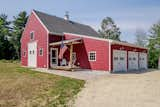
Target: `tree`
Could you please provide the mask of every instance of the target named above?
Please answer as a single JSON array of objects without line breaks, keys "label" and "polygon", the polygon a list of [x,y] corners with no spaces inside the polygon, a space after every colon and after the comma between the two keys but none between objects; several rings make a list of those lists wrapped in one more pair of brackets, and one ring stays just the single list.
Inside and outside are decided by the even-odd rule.
[{"label": "tree", "polygon": [[12,42],[16,51],[15,58],[18,58],[19,60],[20,56],[20,42],[21,36],[23,31],[28,18],[27,13],[24,11],[21,12],[17,15],[19,16],[14,16],[13,26],[12,37]]},{"label": "tree", "polygon": [[157,68],[158,66],[158,59],[160,55],[160,22],[156,23],[158,24],[155,24],[151,27],[150,36],[148,47],[149,49],[149,67],[152,68]]},{"label": "tree", "polygon": [[11,22],[7,21],[7,15],[3,14],[1,14],[0,17],[0,50],[1,48],[0,53],[0,59],[11,59],[15,51],[13,46],[10,42],[9,39],[11,33],[10,30],[11,32],[10,23]]},{"label": "tree", "polygon": [[102,37],[103,38],[116,40],[120,41],[120,35],[121,33],[119,28],[117,27],[112,18],[108,17],[106,17],[106,18],[102,20],[101,25],[101,29],[99,29],[98,33],[99,31],[99,33]]},{"label": "tree", "polygon": [[141,29],[137,29],[135,34],[136,36],[136,40],[135,44],[143,47],[146,47],[147,43],[147,36],[146,32]]}]

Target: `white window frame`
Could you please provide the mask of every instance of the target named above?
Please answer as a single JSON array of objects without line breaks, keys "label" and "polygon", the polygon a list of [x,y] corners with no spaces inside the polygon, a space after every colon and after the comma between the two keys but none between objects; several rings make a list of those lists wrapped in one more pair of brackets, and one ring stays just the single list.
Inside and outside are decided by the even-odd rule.
[{"label": "white window frame", "polygon": [[[43,56],[43,48],[39,48],[39,56]],[[40,54],[40,52],[42,49],[42,54]]]},{"label": "white window frame", "polygon": [[[92,51],[88,52],[88,60],[91,61],[96,61],[96,51]],[[93,53],[95,54],[95,60],[90,59],[90,54]]]},{"label": "white window frame", "polygon": [[26,57],[26,52],[25,49],[22,53],[23,55],[21,56]]},{"label": "white window frame", "polygon": [[[30,33],[30,40],[34,40],[35,38],[35,33],[36,32],[32,31]],[[31,38],[31,34],[33,33],[33,38]]]}]

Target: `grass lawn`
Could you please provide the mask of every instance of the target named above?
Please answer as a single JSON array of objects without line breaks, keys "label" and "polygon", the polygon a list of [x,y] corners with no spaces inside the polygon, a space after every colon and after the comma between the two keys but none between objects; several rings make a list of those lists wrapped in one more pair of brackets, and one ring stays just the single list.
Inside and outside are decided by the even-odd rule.
[{"label": "grass lawn", "polygon": [[29,69],[20,67],[20,64],[15,62],[5,61],[0,61],[0,107],[14,107],[12,106],[21,107],[48,107],[63,106],[67,106],[67,104],[69,100],[73,100],[73,98],[81,89],[84,85],[85,82],[82,80],[78,80],[59,76],[50,74],[33,71]]}]

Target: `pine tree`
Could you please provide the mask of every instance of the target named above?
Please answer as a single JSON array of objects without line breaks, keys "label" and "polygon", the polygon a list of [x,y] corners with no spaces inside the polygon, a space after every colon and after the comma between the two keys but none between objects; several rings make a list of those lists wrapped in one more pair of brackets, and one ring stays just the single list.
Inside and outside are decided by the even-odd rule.
[{"label": "pine tree", "polygon": [[26,12],[24,11],[21,12],[17,15],[19,16],[14,16],[13,26],[12,37],[12,42],[16,51],[15,59],[16,58],[18,58],[19,60],[20,56],[20,41],[22,33],[24,29],[25,25],[27,21],[27,19],[28,17]]},{"label": "pine tree", "polygon": [[158,59],[160,56],[160,22],[156,23],[158,24],[154,24],[151,28],[150,37],[148,46],[149,50],[149,67],[152,68],[157,68],[158,66]]}]

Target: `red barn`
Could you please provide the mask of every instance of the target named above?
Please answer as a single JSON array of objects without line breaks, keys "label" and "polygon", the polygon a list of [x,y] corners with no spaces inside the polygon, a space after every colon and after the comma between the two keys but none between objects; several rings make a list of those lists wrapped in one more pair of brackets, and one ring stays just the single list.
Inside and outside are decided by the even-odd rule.
[{"label": "red barn", "polygon": [[[128,43],[122,42],[106,39],[99,38],[99,34],[89,26],[74,22],[68,19],[68,16],[64,19],[41,12],[33,10],[30,15],[23,33],[21,40],[21,65],[31,67],[47,68],[51,68],[66,67],[71,68],[78,67],[84,69],[100,70],[107,71],[114,71],[112,72],[121,71],[127,71],[132,70],[147,69],[147,49],[143,47],[138,46]],[[59,57],[60,53],[61,53],[63,57],[61,60]],[[66,50],[63,50],[62,45],[66,47]],[[59,51],[64,51],[64,54]]]}]

